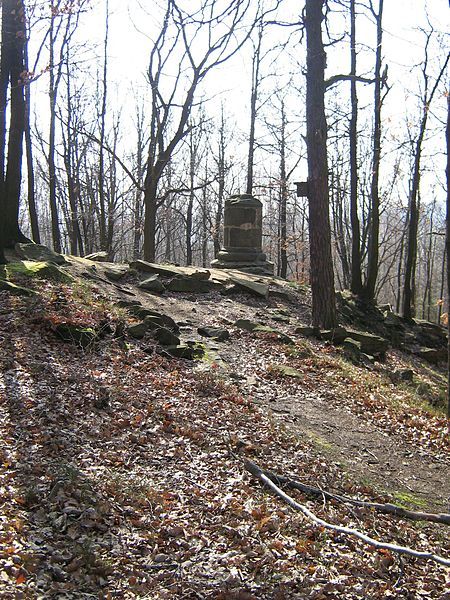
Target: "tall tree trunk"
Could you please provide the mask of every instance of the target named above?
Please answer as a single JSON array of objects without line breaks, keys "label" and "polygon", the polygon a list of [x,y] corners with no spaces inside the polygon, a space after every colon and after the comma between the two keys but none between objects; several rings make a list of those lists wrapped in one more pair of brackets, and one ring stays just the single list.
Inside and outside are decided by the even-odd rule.
[{"label": "tall tree trunk", "polygon": [[380,227],[379,178],[381,150],[381,110],[382,100],[381,96],[382,82],[381,68],[382,64],[382,38],[383,32],[382,23],[384,0],[379,0],[378,9],[378,14],[372,11],[376,19],[377,27],[377,40],[374,85],[374,120],[373,143],[372,172],[370,206],[370,215],[368,249],[368,255],[367,276],[363,293],[365,298],[370,301],[375,300],[375,293],[379,264],[379,231]]},{"label": "tall tree trunk", "polygon": [[[27,168],[27,177],[28,205],[32,237],[35,243],[40,243],[40,235],[37,211],[36,204],[34,167],[33,156],[30,121],[31,101],[31,86],[26,84],[25,89],[25,141]],[[28,42],[26,39],[24,50],[24,63],[25,71],[29,72],[28,55]]]},{"label": "tall tree trunk", "polygon": [[250,103],[250,125],[247,162],[247,169],[246,194],[252,194],[253,188],[254,164],[255,142],[255,136],[257,109],[257,105],[260,79],[261,53],[261,49],[263,36],[263,24],[261,20],[259,25],[257,42],[252,59],[252,83]]},{"label": "tall tree trunk", "polygon": [[156,257],[156,224],[157,202],[157,182],[153,179],[145,186],[144,199],[145,214],[144,217],[144,259],[147,261],[154,262]]},{"label": "tall tree trunk", "polygon": [[53,247],[56,252],[61,252],[62,248],[61,243],[61,237],[59,221],[59,214],[57,202],[57,191],[56,176],[55,153],[56,125],[56,102],[57,92],[55,72],[55,15],[57,11],[57,7],[53,0],[51,0],[50,11],[51,9],[49,39],[49,75],[50,79],[49,90],[50,117],[49,132],[48,166],[49,172],[49,199],[51,216]]},{"label": "tall tree trunk", "polygon": [[360,225],[358,213],[358,162],[357,157],[358,139],[357,128],[358,102],[356,84],[356,68],[357,64],[356,41],[356,25],[355,0],[351,0],[350,4],[351,22],[351,36],[350,40],[351,52],[351,108],[350,131],[350,210],[352,237],[351,289],[354,294],[360,295],[362,291],[361,262],[361,244]]},{"label": "tall tree trunk", "polygon": [[333,328],[336,324],[335,291],[331,247],[331,233],[329,215],[329,199],[327,149],[327,127],[324,103],[324,74],[326,58],[322,38],[323,0],[306,0],[305,13],[305,24],[307,43],[306,106],[308,169],[309,232],[310,244],[310,272],[312,295],[312,318],[314,327]]},{"label": "tall tree trunk", "polygon": [[214,258],[217,258],[221,245],[221,228],[223,213],[225,190],[226,160],[225,156],[226,152],[225,127],[225,120],[223,107],[222,105],[221,115],[221,119],[219,131],[219,139],[217,165],[218,177],[218,185],[217,204],[214,222],[213,244],[214,246]]},{"label": "tall tree trunk", "polygon": [[2,16],[1,39],[2,43],[0,61],[0,215],[3,215],[0,219],[0,264],[4,264],[6,261],[4,253],[4,249],[6,245],[6,240],[5,221],[4,217],[6,210],[6,192],[5,179],[6,157],[6,123],[7,97],[9,81],[10,67],[10,36],[8,32],[10,28],[11,15],[13,10],[14,2],[3,0]]},{"label": "tall tree trunk", "polygon": [[450,92],[447,95],[447,115],[446,138],[447,163],[446,168],[447,199],[446,206],[446,249],[447,271],[447,311],[449,316],[448,321],[448,363],[447,367],[448,371],[447,402],[447,418],[450,419]]},{"label": "tall tree trunk", "polygon": [[280,197],[279,220],[279,276],[286,279],[287,277],[287,216],[288,189],[286,163],[286,114],[284,101],[282,98],[281,103],[281,120],[280,143]]},{"label": "tall tree trunk", "polygon": [[189,195],[186,214],[186,231],[185,235],[186,249],[186,265],[192,265],[193,259],[192,241],[193,219],[193,214],[195,194],[194,189],[196,161],[197,156],[197,146],[192,130],[189,137],[189,151],[190,155],[189,166]]},{"label": "tall tree trunk", "polygon": [[10,2],[4,2],[3,9],[6,13],[8,36],[6,43],[7,47],[6,51],[9,55],[10,103],[10,120],[8,142],[8,155],[4,188],[4,214],[5,218],[4,231],[6,246],[14,246],[15,242],[29,241],[21,232],[19,226],[19,207],[22,172],[23,141],[25,125],[25,104],[23,75],[24,71],[24,46],[26,38],[26,21],[24,3],[20,0],[14,0]]},{"label": "tall tree trunk", "polygon": [[409,223],[407,244],[404,287],[403,304],[403,316],[410,320],[414,315],[415,270],[417,254],[417,239],[419,216],[419,201],[418,203],[420,184],[422,147],[426,129],[430,107],[432,101],[442,77],[446,70],[449,61],[450,55],[447,55],[446,61],[442,67],[438,76],[430,93],[428,93],[428,89],[429,77],[427,73],[428,59],[428,48],[431,38],[431,32],[427,37],[425,48],[425,59],[423,63],[422,70],[424,85],[424,89],[422,113],[418,136],[414,146],[414,158],[412,178],[409,199]]},{"label": "tall tree trunk", "polygon": [[100,130],[99,161],[98,184],[99,194],[100,216],[99,228],[100,238],[100,248],[105,251],[109,251],[107,237],[107,219],[105,185],[105,157],[104,152],[107,98],[107,73],[108,59],[107,55],[108,49],[109,21],[109,0],[106,0],[106,10],[103,62],[102,91],[102,97],[100,111]]}]

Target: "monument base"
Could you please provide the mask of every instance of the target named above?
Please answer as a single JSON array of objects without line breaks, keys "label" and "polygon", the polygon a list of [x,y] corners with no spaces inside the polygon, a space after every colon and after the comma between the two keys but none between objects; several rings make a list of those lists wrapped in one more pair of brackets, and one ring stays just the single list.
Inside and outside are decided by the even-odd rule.
[{"label": "monument base", "polygon": [[274,271],[274,263],[267,261],[258,262],[246,261],[248,262],[240,261],[227,261],[216,259],[211,262],[211,268],[222,269],[228,269],[239,270],[247,273],[261,275],[273,275]]}]

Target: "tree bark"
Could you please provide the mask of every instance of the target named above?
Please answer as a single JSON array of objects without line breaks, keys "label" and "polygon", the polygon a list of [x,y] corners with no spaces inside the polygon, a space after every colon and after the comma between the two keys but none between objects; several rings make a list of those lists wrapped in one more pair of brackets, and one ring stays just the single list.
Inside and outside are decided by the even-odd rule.
[{"label": "tree bark", "polygon": [[[13,247],[16,242],[29,241],[21,232],[19,226],[19,206],[22,172],[23,139],[25,126],[24,69],[24,49],[26,37],[26,21],[24,4],[22,0],[9,0],[3,2],[2,19],[2,45],[1,72],[0,76],[2,112],[0,127],[1,145],[0,152],[2,156],[1,168],[2,180],[1,190],[2,200],[0,205],[3,211],[4,219],[2,236],[4,246]],[[8,140],[6,174],[5,169],[6,119],[5,112],[8,81],[10,85],[10,119]]]},{"label": "tree bark", "polygon": [[[446,204],[446,250],[447,272],[447,312],[450,316],[450,94],[447,94],[447,115],[446,138],[447,163],[446,168],[447,199]],[[450,318],[448,318],[448,370],[447,377],[448,381],[447,390],[447,417],[450,421]]]},{"label": "tree bark", "polygon": [[350,131],[350,210],[352,237],[351,289],[354,294],[360,295],[362,291],[361,262],[361,244],[360,225],[358,213],[358,188],[357,133],[358,102],[356,84],[356,66],[357,62],[356,43],[356,21],[355,0],[351,0],[350,4],[351,22],[351,36],[350,40],[351,50],[351,86],[351,108]]},{"label": "tree bark", "polygon": [[51,12],[50,20],[49,43],[49,74],[50,78],[49,89],[49,101],[50,113],[49,136],[48,165],[49,173],[49,199],[51,216],[53,247],[56,252],[60,253],[62,248],[61,243],[61,236],[59,222],[59,213],[57,203],[56,178],[55,151],[56,127],[56,104],[57,90],[55,74],[55,58],[54,54],[55,50],[55,16],[57,8],[52,0],[50,8]]},{"label": "tree bark", "polygon": [[[25,141],[27,168],[27,179],[28,205],[32,237],[34,242],[40,244],[40,235],[35,193],[35,180],[33,155],[30,120],[31,102],[31,86],[26,84],[25,89]],[[29,69],[28,58],[28,44],[26,40],[24,51],[24,64],[25,70],[27,73]]]},{"label": "tree bark", "polygon": [[365,299],[369,301],[373,301],[375,297],[376,282],[378,276],[380,215],[379,196],[379,179],[381,148],[381,107],[382,101],[381,97],[382,81],[381,73],[382,59],[382,37],[383,33],[382,22],[384,0],[379,0],[378,13],[374,14],[377,24],[377,39],[375,73],[374,84],[374,120],[373,143],[372,172],[371,188],[370,211],[367,276],[363,292]]},{"label": "tree bark", "polygon": [[417,240],[419,217],[419,195],[421,172],[422,147],[425,134],[430,106],[441,79],[447,67],[449,60],[448,56],[434,84],[432,91],[428,94],[428,81],[429,77],[427,73],[428,57],[428,46],[432,34],[428,34],[425,50],[425,58],[422,69],[424,84],[424,89],[422,113],[418,136],[415,143],[413,156],[414,160],[411,187],[409,197],[409,222],[407,242],[404,286],[403,299],[403,316],[407,319],[412,319],[415,313],[414,299],[415,291],[414,280],[415,282],[415,271],[417,256]]},{"label": "tree bark", "polygon": [[252,60],[252,84],[250,102],[250,124],[248,148],[247,165],[246,194],[252,194],[253,188],[254,161],[255,145],[255,137],[258,95],[259,91],[261,58],[261,50],[263,35],[263,24],[261,20],[258,30],[258,37]]},{"label": "tree bark", "polygon": [[279,219],[279,276],[285,279],[287,278],[287,269],[288,265],[287,256],[287,214],[288,188],[286,164],[286,129],[287,121],[284,101],[282,98],[281,103],[281,120],[280,143],[280,196]]},{"label": "tree bark", "polygon": [[100,249],[110,253],[112,248],[108,247],[106,199],[105,188],[105,159],[104,150],[105,136],[106,116],[107,94],[108,41],[109,29],[109,1],[106,0],[105,32],[104,41],[102,84],[102,96],[100,110],[100,137],[99,152],[98,183],[99,195],[100,217],[99,227],[100,241]]},{"label": "tree bark", "polygon": [[310,272],[312,296],[312,318],[314,327],[333,328],[336,324],[335,294],[331,247],[331,234],[329,212],[328,166],[327,157],[327,127],[324,104],[324,75],[326,56],[323,45],[321,25],[323,18],[323,0],[306,0],[305,25],[307,42],[306,105],[308,173],[309,228],[310,248]]}]

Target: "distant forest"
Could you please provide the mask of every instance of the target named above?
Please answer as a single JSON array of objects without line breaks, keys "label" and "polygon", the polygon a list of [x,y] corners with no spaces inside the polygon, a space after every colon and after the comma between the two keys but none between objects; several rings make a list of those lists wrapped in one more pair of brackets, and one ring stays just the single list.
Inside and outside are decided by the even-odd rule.
[{"label": "distant forest", "polygon": [[[431,11],[417,26],[412,57],[393,52],[397,23],[384,23],[384,0],[307,0],[305,4],[286,0],[160,0],[142,20],[142,33],[135,27],[140,3],[136,3],[134,36],[147,35],[146,73],[129,68],[130,81],[119,81],[112,55],[120,53],[121,35],[117,30],[117,2],[84,0],[35,2],[3,0],[0,78],[0,205],[1,215],[0,248],[28,238],[62,252],[82,256],[103,249],[112,261],[143,259],[207,266],[220,249],[224,202],[230,194],[247,192],[264,201],[264,249],[280,277],[310,284],[310,272],[321,277],[326,270],[337,289],[350,288],[356,295],[385,302],[404,315],[440,321],[446,282],[445,229],[448,79],[448,41]],[[297,196],[295,182],[308,179],[308,196]],[[237,80],[244,92],[226,91]],[[89,36],[93,29],[101,32],[95,43]],[[426,1],[416,3],[425,15]]]}]

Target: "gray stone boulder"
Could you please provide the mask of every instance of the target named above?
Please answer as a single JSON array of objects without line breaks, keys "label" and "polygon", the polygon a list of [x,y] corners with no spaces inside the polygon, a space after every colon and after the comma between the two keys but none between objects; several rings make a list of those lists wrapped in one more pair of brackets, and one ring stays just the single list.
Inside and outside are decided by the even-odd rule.
[{"label": "gray stone boulder", "polygon": [[271,317],[273,321],[278,322],[289,324],[290,322],[290,317],[286,315],[276,311],[271,312]]},{"label": "gray stone boulder", "polygon": [[414,374],[413,369],[396,369],[398,370],[391,371],[387,374],[393,383],[399,383],[403,382],[408,383],[413,382]]},{"label": "gray stone boulder", "polygon": [[287,377],[292,378],[299,379],[303,379],[304,377],[302,373],[296,369],[287,365],[276,365],[271,367],[270,371],[276,374]]},{"label": "gray stone boulder", "polygon": [[143,322],[135,324],[135,325],[128,326],[127,330],[129,335],[134,338],[137,339],[142,339],[145,335],[147,332],[149,328],[148,324],[144,321]]},{"label": "gray stone boulder", "polygon": [[115,305],[116,306],[120,308],[129,309],[132,307],[139,307],[141,306],[141,302],[137,300],[125,300],[123,299],[116,302]]},{"label": "gray stone boulder", "polygon": [[243,329],[247,331],[252,331],[257,327],[261,325],[260,323],[256,322],[246,319],[239,319],[234,322],[234,326],[238,328]]},{"label": "gray stone boulder", "polygon": [[164,348],[161,353],[168,354],[173,357],[185,359],[189,360],[193,360],[196,358],[201,358],[204,354],[204,350],[200,347],[192,345],[184,344],[180,344],[176,345],[170,346]]},{"label": "gray stone boulder", "polygon": [[417,344],[429,348],[440,348],[447,345],[447,331],[445,328],[438,324],[416,319],[413,328]]},{"label": "gray stone boulder", "polygon": [[307,337],[315,337],[316,333],[315,329],[311,326],[301,325],[302,326],[297,326],[295,329],[295,333],[302,336]]},{"label": "gray stone boulder", "polygon": [[422,347],[412,352],[416,355],[430,363],[436,365],[447,360],[448,355],[446,347],[440,348],[430,348]]},{"label": "gray stone boulder", "polygon": [[116,265],[110,264],[112,265],[107,266],[104,271],[105,275],[109,280],[114,281],[118,281],[122,279],[126,275],[130,272],[127,266],[120,265]]},{"label": "gray stone boulder", "polygon": [[182,267],[174,265],[152,263],[142,260],[137,260],[130,263],[130,268],[131,268],[139,272],[154,274],[167,278],[182,277],[205,281],[209,279],[211,274],[209,270],[192,267]]},{"label": "gray stone boulder", "polygon": [[62,255],[57,253],[43,245],[31,243],[17,243],[15,246],[15,250],[19,257],[25,260],[47,262],[62,265],[67,263],[66,259]]},{"label": "gray stone boulder", "polygon": [[213,340],[221,342],[230,339],[230,334],[228,330],[222,328],[212,327],[199,327],[197,330],[201,336],[213,339]]},{"label": "gray stone boulder", "polygon": [[188,274],[187,277],[198,280],[205,281],[209,279],[211,274],[209,270],[205,269],[203,270],[196,270]]},{"label": "gray stone boulder", "polygon": [[164,285],[160,280],[158,275],[155,274],[148,277],[141,281],[138,285],[139,288],[149,292],[158,293],[163,293],[166,289]]},{"label": "gray stone boulder", "polygon": [[97,262],[109,262],[109,256],[107,252],[105,251],[99,251],[84,256],[85,259]]},{"label": "gray stone boulder", "polygon": [[213,281],[200,279],[188,276],[176,276],[167,285],[167,289],[172,292],[187,293],[207,293],[215,289],[220,289],[224,286]]},{"label": "gray stone boulder", "polygon": [[160,316],[150,314],[150,315],[145,316],[144,321],[148,327],[148,329],[153,330],[157,329],[161,327],[166,327],[166,323],[164,319]]},{"label": "gray stone boulder", "polygon": [[36,295],[34,291],[27,288],[16,285],[14,283],[10,282],[5,279],[0,278],[0,291],[4,291],[8,292],[13,295],[20,296],[31,296]]},{"label": "gray stone boulder", "polygon": [[324,330],[320,331],[321,337],[323,339],[337,345],[341,344],[349,335],[346,329],[340,325],[335,328],[330,330]]},{"label": "gray stone boulder", "polygon": [[137,318],[144,320],[148,317],[156,317],[162,320],[162,325],[175,332],[180,331],[176,323],[172,318],[167,315],[158,312],[151,309],[146,308],[140,305],[135,305],[133,304],[127,308],[128,312]]},{"label": "gray stone boulder", "polygon": [[343,341],[342,346],[344,349],[345,355],[353,361],[359,362],[361,357],[362,347],[361,342],[360,342],[348,337]]},{"label": "gray stone boulder", "polygon": [[28,261],[24,261],[11,263],[7,264],[7,270],[8,274],[26,277],[42,279],[70,285],[76,280],[71,274],[66,272],[54,263],[50,262],[36,261]]},{"label": "gray stone boulder", "polygon": [[348,330],[347,333],[347,337],[360,343],[362,352],[374,356],[383,355],[387,350],[389,346],[389,342],[386,339],[376,335],[356,331]]},{"label": "gray stone boulder", "polygon": [[166,346],[177,346],[180,344],[180,340],[178,336],[176,336],[173,332],[168,329],[164,327],[159,327],[154,331],[153,336],[161,345]]},{"label": "gray stone boulder", "polygon": [[249,293],[253,295],[267,299],[269,295],[269,286],[268,284],[252,280],[249,278],[232,276],[230,279],[233,284],[243,291]]},{"label": "gray stone boulder", "polygon": [[278,330],[266,325],[246,319],[238,319],[234,324],[235,327],[251,332],[256,333],[266,333],[275,334],[278,338],[281,341],[288,344],[295,344],[294,340],[286,334]]},{"label": "gray stone boulder", "polygon": [[384,323],[385,326],[389,328],[401,328],[403,325],[403,323],[399,315],[398,315],[391,311],[387,311],[385,314]]}]

